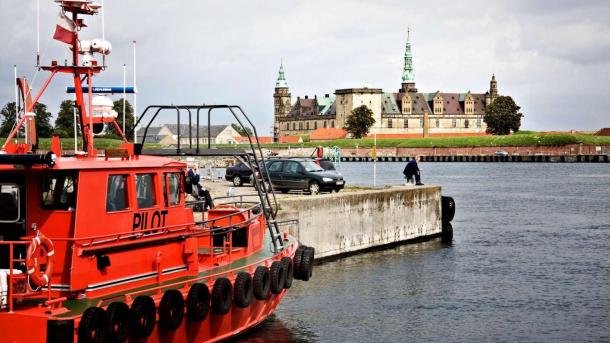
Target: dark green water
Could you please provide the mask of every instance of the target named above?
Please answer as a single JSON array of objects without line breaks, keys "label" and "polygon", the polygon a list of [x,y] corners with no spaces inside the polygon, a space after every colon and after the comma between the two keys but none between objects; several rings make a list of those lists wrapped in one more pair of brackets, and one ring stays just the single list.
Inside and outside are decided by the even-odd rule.
[{"label": "dark green water", "polygon": [[[448,245],[436,240],[355,256],[316,266],[313,279],[307,283],[296,281],[272,318],[237,341],[244,342],[610,342],[610,166],[606,164],[421,163],[423,183],[442,184],[444,195],[454,196],[458,211],[453,222],[454,240]],[[366,185],[372,184],[372,163],[344,163],[340,166],[348,183]],[[401,184],[402,163],[378,163],[378,184]]]}]

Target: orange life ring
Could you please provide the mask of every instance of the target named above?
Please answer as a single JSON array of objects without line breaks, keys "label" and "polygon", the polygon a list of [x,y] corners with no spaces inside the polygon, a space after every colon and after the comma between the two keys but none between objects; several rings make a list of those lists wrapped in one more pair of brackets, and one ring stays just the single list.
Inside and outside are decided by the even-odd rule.
[{"label": "orange life ring", "polygon": [[[55,253],[53,244],[50,239],[49,239],[43,235],[40,235],[33,238],[32,241],[28,247],[26,261],[26,269],[31,281],[34,285],[42,287],[48,284],[53,270]],[[41,270],[41,266],[45,265],[44,271]]]}]

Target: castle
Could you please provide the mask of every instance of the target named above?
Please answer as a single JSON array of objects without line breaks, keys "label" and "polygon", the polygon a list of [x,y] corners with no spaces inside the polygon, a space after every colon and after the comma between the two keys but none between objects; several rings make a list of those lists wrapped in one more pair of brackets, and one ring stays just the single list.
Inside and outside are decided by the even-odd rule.
[{"label": "castle", "polygon": [[359,88],[337,89],[333,95],[297,97],[296,103],[292,103],[292,98],[286,79],[283,62],[280,66],[274,94],[274,141],[279,141],[280,137],[312,133],[321,128],[343,128],[347,117],[351,114],[353,109],[365,105],[372,111],[375,123],[369,132],[390,136],[412,136],[416,137],[460,135],[478,135],[486,133],[486,125],[483,119],[485,107],[493,102],[498,96],[497,80],[493,74],[490,83],[489,90],[485,93],[445,93],[438,91],[431,93],[419,93],[416,87],[410,39],[407,35],[404,59],[401,88],[395,93],[376,88]]}]

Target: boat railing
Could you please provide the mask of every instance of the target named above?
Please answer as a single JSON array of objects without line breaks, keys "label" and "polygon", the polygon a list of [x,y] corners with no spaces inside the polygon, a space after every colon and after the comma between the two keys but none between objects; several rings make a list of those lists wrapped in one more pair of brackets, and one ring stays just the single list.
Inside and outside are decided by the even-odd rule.
[{"label": "boat railing", "polygon": [[[73,242],[78,250],[79,255],[98,253],[102,250],[125,248],[153,241],[167,241],[175,239],[180,240],[192,237],[204,237],[208,235],[212,236],[216,234],[221,230],[248,225],[262,214],[256,211],[260,204],[254,203],[250,206],[228,214],[200,221],[156,227],[143,230],[118,232],[119,233],[106,234],[75,238],[51,238],[55,241]],[[244,214],[245,220],[235,220],[240,214]],[[224,225],[217,225],[218,222],[228,220],[228,223]]]},{"label": "boat railing", "polygon": [[[6,297],[8,311],[13,313],[14,307],[14,299],[17,297],[22,297],[30,295],[35,295],[43,297],[46,295],[47,300],[45,305],[50,305],[51,299],[51,294],[50,283],[44,288],[34,291],[29,290],[28,283],[28,276],[25,272],[25,258],[15,258],[14,256],[16,247],[19,246],[26,248],[32,242],[29,240],[25,241],[0,241],[0,246],[9,246],[9,263],[6,295],[0,293],[0,299]],[[16,290],[15,288],[20,281],[20,289]],[[0,311],[5,307],[0,306]]]},{"label": "boat railing", "polygon": [[[262,211],[265,217],[274,248],[276,252],[283,248],[283,242],[278,228],[276,224],[276,219],[278,204],[264,159],[264,156],[256,128],[250,119],[240,106],[232,105],[150,105],[142,113],[127,136],[134,134],[138,137],[138,132],[134,130],[145,118],[149,122],[144,125],[140,143],[134,146],[134,153],[139,154],[165,156],[232,156],[244,159],[253,169],[254,181],[262,207]],[[211,125],[211,115],[214,110],[228,110],[239,126],[244,130],[250,150],[240,149],[212,148]],[[169,110],[176,113],[177,131],[177,143],[175,149],[146,149],[146,140],[149,129],[159,114],[165,110]],[[184,149],[182,145],[181,118],[181,112],[188,112],[188,148]],[[207,137],[201,137],[200,129],[200,115],[202,110],[207,112]],[[207,138],[207,150],[200,146],[201,138]],[[193,110],[196,114],[195,123],[193,123]],[[196,124],[196,130],[192,129],[192,124]],[[193,133],[195,133],[195,144],[193,144]],[[146,115],[153,112],[151,117]],[[252,134],[248,132],[247,128],[251,130]],[[267,190],[269,186],[271,193]]]}]

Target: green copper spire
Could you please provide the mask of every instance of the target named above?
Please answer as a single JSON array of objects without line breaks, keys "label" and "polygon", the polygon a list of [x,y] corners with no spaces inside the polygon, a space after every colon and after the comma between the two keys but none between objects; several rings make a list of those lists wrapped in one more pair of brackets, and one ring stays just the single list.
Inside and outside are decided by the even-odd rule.
[{"label": "green copper spire", "polygon": [[278,78],[276,84],[276,88],[287,88],[288,86],[287,82],[285,78],[285,73],[283,65],[283,62],[281,62],[279,70]]},{"label": "green copper spire", "polygon": [[402,82],[414,82],[414,76],[412,56],[411,50],[410,35],[410,31],[408,28],[407,39],[405,49],[404,60],[404,64],[402,78]]}]

